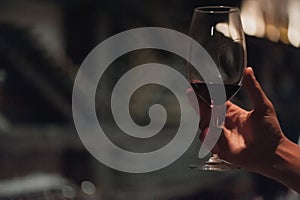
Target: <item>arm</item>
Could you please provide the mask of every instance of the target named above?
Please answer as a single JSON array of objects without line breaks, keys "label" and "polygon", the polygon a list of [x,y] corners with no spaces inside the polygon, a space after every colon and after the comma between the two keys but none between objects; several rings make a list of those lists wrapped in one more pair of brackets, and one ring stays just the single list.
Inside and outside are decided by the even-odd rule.
[{"label": "arm", "polygon": [[278,146],[275,152],[275,156],[277,157],[277,162],[276,160],[271,168],[272,169],[267,170],[261,173],[266,176],[267,176],[276,180],[300,193],[300,147],[296,144],[290,141],[286,138],[278,145]]}]

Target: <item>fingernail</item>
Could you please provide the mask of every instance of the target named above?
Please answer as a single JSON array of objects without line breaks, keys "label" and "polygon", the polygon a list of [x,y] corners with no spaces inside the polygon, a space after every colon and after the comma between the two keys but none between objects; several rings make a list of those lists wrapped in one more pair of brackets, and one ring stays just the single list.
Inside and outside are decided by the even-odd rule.
[{"label": "fingernail", "polygon": [[247,69],[252,77],[253,75],[254,77],[254,72],[252,67],[247,67]]}]

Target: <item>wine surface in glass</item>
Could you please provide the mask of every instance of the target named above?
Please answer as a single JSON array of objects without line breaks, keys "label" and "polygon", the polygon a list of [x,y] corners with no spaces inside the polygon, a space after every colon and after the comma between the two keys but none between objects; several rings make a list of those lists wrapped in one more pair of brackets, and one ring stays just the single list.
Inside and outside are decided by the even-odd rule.
[{"label": "wine surface in glass", "polygon": [[220,91],[222,91],[223,87],[225,88],[226,97],[226,101],[228,100],[236,94],[239,90],[241,86],[242,85],[236,84],[225,84],[207,83],[196,81],[192,81],[191,84],[197,96],[201,98],[205,102],[209,105],[211,105],[213,101],[214,106],[215,105],[221,105],[225,103],[223,100],[219,99],[211,99],[209,92],[211,90],[213,90],[217,92]]}]

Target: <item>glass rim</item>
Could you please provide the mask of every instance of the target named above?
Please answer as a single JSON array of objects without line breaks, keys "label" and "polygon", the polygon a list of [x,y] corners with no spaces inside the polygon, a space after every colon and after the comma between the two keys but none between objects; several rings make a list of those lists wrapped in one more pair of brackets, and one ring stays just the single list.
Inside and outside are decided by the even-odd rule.
[{"label": "glass rim", "polygon": [[241,10],[237,7],[231,6],[200,6],[195,8],[194,7],[194,11],[200,13],[219,14],[226,13],[238,12]]}]

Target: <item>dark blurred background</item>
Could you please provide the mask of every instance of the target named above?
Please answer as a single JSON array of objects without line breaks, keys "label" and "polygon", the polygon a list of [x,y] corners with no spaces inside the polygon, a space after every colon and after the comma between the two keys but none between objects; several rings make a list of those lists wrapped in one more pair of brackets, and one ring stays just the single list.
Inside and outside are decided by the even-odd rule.
[{"label": "dark blurred background", "polygon": [[[114,34],[133,28],[149,26],[170,28],[187,34],[194,7],[205,5],[228,5],[240,7],[244,29],[246,34],[248,57],[248,65],[253,67],[256,74],[266,92],[274,104],[284,132],[293,142],[298,142],[299,131],[300,95],[299,91],[300,83],[297,77],[300,72],[300,23],[298,22],[300,14],[300,0],[244,0],[240,1],[194,0],[177,1],[171,0],[157,0],[147,1],[131,0],[127,1],[117,0],[108,1],[97,0],[0,0],[0,199],[224,199],[297,199],[296,194],[279,184],[266,178],[243,170],[237,172],[223,173],[207,172],[188,170],[188,164],[198,162],[197,153],[199,146],[197,140],[181,158],[171,165],[161,170],[145,174],[129,174],[116,171],[101,164],[89,154],[80,141],[73,124],[71,105],[73,82],[80,64],[92,49],[101,42]],[[128,62],[140,63],[160,60],[153,54],[146,52],[133,61],[134,54],[119,60],[115,64],[125,71],[129,69]],[[241,105],[250,108],[248,97],[242,90],[234,100]],[[107,75],[106,79],[117,76],[117,71],[111,70]],[[97,108],[106,106],[105,101],[98,101]],[[122,137],[116,134],[115,140],[123,142]],[[115,128],[111,128],[112,134]]]}]

